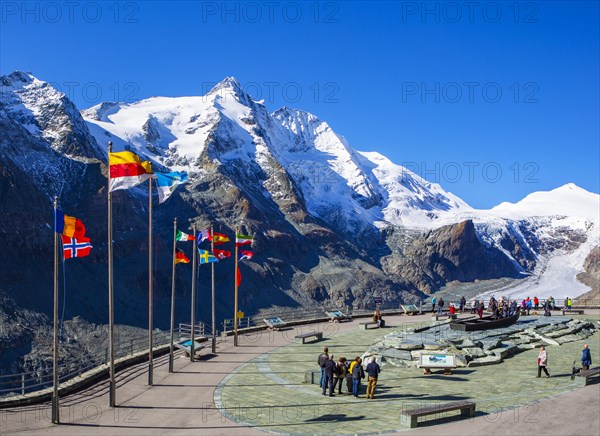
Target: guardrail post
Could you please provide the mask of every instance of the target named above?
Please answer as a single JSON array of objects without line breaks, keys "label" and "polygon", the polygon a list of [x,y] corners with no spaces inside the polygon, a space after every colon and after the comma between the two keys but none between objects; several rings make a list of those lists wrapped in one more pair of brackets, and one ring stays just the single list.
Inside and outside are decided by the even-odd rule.
[{"label": "guardrail post", "polygon": [[24,395],[25,393],[25,373],[21,374],[21,394]]}]

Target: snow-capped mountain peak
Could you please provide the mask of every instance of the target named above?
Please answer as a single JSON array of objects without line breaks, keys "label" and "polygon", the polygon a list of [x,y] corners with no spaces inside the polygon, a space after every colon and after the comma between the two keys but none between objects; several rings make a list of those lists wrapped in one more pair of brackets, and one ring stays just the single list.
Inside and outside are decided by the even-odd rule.
[{"label": "snow-capped mountain peak", "polygon": [[102,157],[102,153],[93,137],[89,135],[88,129],[80,113],[68,97],[48,83],[40,80],[28,72],[15,71],[9,75],[0,77],[0,109],[4,110],[6,115],[26,129],[31,135],[49,144],[56,151],[60,151],[75,159],[98,159]]},{"label": "snow-capped mountain peak", "polygon": [[509,218],[518,219],[529,216],[576,216],[590,218],[600,222],[600,195],[588,191],[572,183],[568,183],[564,185],[549,191],[540,191],[531,193],[516,203],[504,202],[492,208],[490,212],[499,216]]}]

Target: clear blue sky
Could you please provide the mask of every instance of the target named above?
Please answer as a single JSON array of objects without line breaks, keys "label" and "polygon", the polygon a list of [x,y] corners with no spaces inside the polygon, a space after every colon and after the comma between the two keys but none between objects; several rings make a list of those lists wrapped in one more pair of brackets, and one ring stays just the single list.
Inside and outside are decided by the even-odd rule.
[{"label": "clear blue sky", "polygon": [[516,201],[532,191],[551,189],[571,181],[591,191],[600,192],[599,81],[599,5],[598,1],[568,2],[509,2],[262,2],[111,2],[0,2],[0,73],[25,70],[65,91],[81,109],[105,100],[133,101],[151,96],[199,95],[226,76],[235,76],[255,98],[263,98],[272,111],[285,104],[315,113],[359,150],[377,151],[465,199],[472,206],[486,208],[503,201]]}]

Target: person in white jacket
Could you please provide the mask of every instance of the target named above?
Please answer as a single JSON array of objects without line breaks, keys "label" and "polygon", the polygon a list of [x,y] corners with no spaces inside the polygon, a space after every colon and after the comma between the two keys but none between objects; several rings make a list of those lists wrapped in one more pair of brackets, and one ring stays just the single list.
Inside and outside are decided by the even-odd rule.
[{"label": "person in white jacket", "polygon": [[540,351],[538,355],[538,371],[537,378],[541,377],[541,375],[542,369],[548,379],[550,376],[546,368],[548,359],[548,356],[544,346],[540,346]]}]

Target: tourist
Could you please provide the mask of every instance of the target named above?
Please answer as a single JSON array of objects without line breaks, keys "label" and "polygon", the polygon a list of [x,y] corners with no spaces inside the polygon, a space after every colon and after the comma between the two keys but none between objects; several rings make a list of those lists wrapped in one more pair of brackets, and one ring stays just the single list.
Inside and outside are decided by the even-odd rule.
[{"label": "tourist", "polygon": [[327,386],[329,389],[329,396],[332,397],[334,396],[333,392],[334,388],[334,374],[336,366],[336,362],[333,359],[333,354],[330,354],[326,362],[325,367],[325,379],[323,385],[322,395],[326,395]]},{"label": "tourist", "polygon": [[443,314],[443,311],[444,301],[442,297],[441,296],[437,303],[438,305],[438,314],[441,315]]},{"label": "tourist", "polygon": [[455,306],[452,302],[449,306],[449,311],[450,315],[454,315],[456,312]]},{"label": "tourist", "polygon": [[530,315],[530,310],[532,309],[533,305],[533,303],[529,296],[528,298],[527,296],[526,305],[527,315]]},{"label": "tourist", "polygon": [[555,301],[553,297],[551,295],[549,298],[550,306],[550,310],[555,310],[556,306],[555,305]]},{"label": "tourist", "polygon": [[584,344],[584,347],[582,351],[582,358],[581,356],[582,368],[584,370],[589,370],[589,368],[592,363],[591,354],[588,344]]},{"label": "tourist", "polygon": [[484,304],[483,300],[479,302],[479,305],[477,309],[477,313],[480,319],[481,318],[482,318],[483,313],[484,309]]},{"label": "tourist", "polygon": [[435,313],[436,304],[437,300],[438,299],[434,296],[431,301],[432,305],[432,313]]},{"label": "tourist", "polygon": [[568,296],[566,299],[566,309],[569,311],[571,311],[572,307],[572,301]]},{"label": "tourist", "polygon": [[346,357],[340,357],[336,365],[334,373],[334,385],[333,387],[335,392],[336,384],[338,387],[338,394],[342,395],[342,385],[344,380],[346,376],[346,372],[347,370],[345,362],[346,362]]},{"label": "tourist", "polygon": [[542,369],[546,375],[547,378],[551,377],[550,376],[546,368],[548,358],[547,353],[544,346],[540,346],[540,351],[538,355],[538,371],[537,378],[541,378]]},{"label": "tourist", "polygon": [[355,363],[355,360],[351,361],[345,361],[346,371],[345,375],[346,379],[347,391],[350,395],[353,391],[353,384],[351,368],[352,364]]},{"label": "tourist", "polygon": [[459,307],[461,314],[464,313],[464,310],[466,306],[466,300],[464,296],[462,296],[459,303]]},{"label": "tourist", "polygon": [[543,306],[544,308],[544,316],[551,316],[551,304],[549,299],[546,299]]},{"label": "tourist", "polygon": [[360,386],[360,381],[365,378],[365,374],[361,364],[363,360],[359,357],[357,357],[355,362],[352,366],[352,372],[351,370],[352,375],[353,385],[353,394],[354,398],[358,398],[359,394]]},{"label": "tourist", "polygon": [[376,322],[380,328],[385,326],[385,322],[383,321],[381,312],[378,308],[378,310],[376,310],[373,316],[373,322]]},{"label": "tourist", "polygon": [[368,383],[366,393],[366,398],[374,399],[374,396],[378,378],[378,375],[381,371],[380,366],[377,364],[375,356],[373,356],[370,363],[367,366],[366,371],[368,375]]},{"label": "tourist", "polygon": [[322,389],[324,386],[325,372],[325,368],[326,362],[328,359],[328,347],[325,347],[323,353],[320,354],[317,361],[320,368],[321,369],[320,386]]},{"label": "tourist", "polygon": [[533,302],[534,306],[534,309],[537,311],[539,308],[539,300],[537,296],[534,296]]},{"label": "tourist", "polygon": [[479,300],[475,298],[472,302],[471,313],[471,314],[475,314],[478,310],[479,306]]}]

